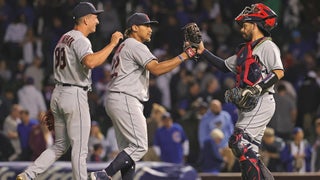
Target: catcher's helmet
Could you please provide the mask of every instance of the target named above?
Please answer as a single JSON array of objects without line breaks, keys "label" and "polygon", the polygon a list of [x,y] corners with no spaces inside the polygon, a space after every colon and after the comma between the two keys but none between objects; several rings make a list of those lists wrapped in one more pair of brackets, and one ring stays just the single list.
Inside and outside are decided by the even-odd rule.
[{"label": "catcher's helmet", "polygon": [[235,21],[240,25],[241,25],[245,22],[253,22],[257,24],[260,30],[264,31],[263,32],[266,36],[270,36],[270,32],[277,24],[277,14],[267,6],[261,3],[259,3],[251,5],[251,7],[245,7],[243,11],[235,18]]}]

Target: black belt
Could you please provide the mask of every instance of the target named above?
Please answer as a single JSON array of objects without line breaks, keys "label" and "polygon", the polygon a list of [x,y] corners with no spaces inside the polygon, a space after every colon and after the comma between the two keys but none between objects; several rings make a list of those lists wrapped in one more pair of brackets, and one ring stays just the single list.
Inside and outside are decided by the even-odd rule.
[{"label": "black belt", "polygon": [[73,86],[81,88],[85,91],[88,91],[90,89],[89,86],[82,86],[73,84],[63,83],[59,83],[60,85],[68,87],[72,87]]}]

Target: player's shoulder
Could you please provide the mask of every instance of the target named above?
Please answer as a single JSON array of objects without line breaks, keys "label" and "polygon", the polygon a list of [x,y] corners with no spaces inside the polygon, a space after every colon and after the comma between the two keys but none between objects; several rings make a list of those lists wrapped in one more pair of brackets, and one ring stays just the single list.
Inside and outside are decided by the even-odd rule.
[{"label": "player's shoulder", "polygon": [[264,51],[275,51],[273,50],[279,51],[279,48],[274,41],[271,40],[273,39],[269,39],[269,38],[267,39],[260,44],[257,49],[259,48],[263,50]]},{"label": "player's shoulder", "polygon": [[134,48],[145,48],[148,47],[144,44],[140,42],[133,38],[127,38],[124,42],[127,47]]}]

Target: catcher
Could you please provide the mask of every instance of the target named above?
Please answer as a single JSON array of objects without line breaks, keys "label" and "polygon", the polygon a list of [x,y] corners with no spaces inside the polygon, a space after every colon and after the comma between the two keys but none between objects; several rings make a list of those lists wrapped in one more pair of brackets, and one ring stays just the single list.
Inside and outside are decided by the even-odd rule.
[{"label": "catcher", "polygon": [[[241,46],[240,50],[234,55],[224,60],[216,56],[204,48],[202,43],[198,46],[197,53],[200,54],[200,58],[206,59],[209,62],[224,72],[232,72],[236,74],[237,82],[237,87],[226,91],[225,96],[226,101],[234,103],[239,109],[239,118],[235,126],[234,132],[229,139],[229,146],[240,162],[242,174],[242,179],[247,180],[274,179],[271,173],[264,165],[259,158],[258,150],[265,129],[275,111],[275,102],[273,96],[275,83],[284,76],[283,66],[281,61],[279,49],[270,37],[270,31],[277,25],[277,15],[266,5],[259,3],[246,8],[234,19],[241,27],[240,31],[245,41]],[[189,36],[187,33],[185,36]]]}]

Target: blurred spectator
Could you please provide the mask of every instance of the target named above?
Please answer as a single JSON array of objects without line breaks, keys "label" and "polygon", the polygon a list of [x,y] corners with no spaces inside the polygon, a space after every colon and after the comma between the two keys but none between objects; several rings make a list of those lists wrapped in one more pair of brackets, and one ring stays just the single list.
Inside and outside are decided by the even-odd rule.
[{"label": "blurred spectator", "polygon": [[4,135],[2,131],[0,131],[0,145],[1,143],[0,150],[0,161],[8,161],[9,159],[15,151],[10,142],[9,138],[5,135]]},{"label": "blurred spectator", "polygon": [[291,32],[292,41],[289,45],[288,50],[294,57],[298,62],[299,63],[301,62],[305,53],[309,53],[314,47],[312,40],[314,39],[309,39],[303,38],[301,32],[297,30],[295,30]]},{"label": "blurred spectator", "polygon": [[19,159],[19,160],[24,161],[29,161],[31,160],[32,152],[31,148],[29,144],[30,138],[30,133],[34,125],[36,125],[36,123],[35,121],[31,121],[28,110],[21,110],[21,121],[23,121],[19,124],[18,125],[17,129],[19,136],[21,148],[22,151],[20,156]]},{"label": "blurred spectator", "polygon": [[283,149],[285,147],[285,143],[282,138],[275,136],[275,132],[273,128],[267,127],[264,133],[262,140],[260,151],[261,158],[263,162],[271,172],[283,172],[284,170],[280,157],[280,153]]},{"label": "blurred spectator", "polygon": [[180,101],[183,97],[187,96],[188,90],[188,84],[194,80],[194,78],[191,71],[187,70],[185,67],[181,67],[179,72],[173,76],[172,77],[170,83],[170,87],[171,97],[172,107],[176,109],[179,105],[179,99]]},{"label": "blurred spectator", "polygon": [[6,117],[10,114],[12,107],[15,102],[15,91],[11,88],[6,87],[4,90],[4,92],[0,94],[0,125],[0,129],[4,128],[3,127],[3,124]]},{"label": "blurred spectator", "polygon": [[162,126],[162,117],[163,115],[166,111],[166,109],[162,106],[160,104],[154,103],[152,106],[152,110],[150,115],[151,116],[147,118],[147,127],[148,141],[148,145],[149,147],[147,152],[142,159],[144,161],[157,161],[161,160],[159,158],[152,147],[154,144],[154,139],[157,129]]},{"label": "blurred spectator", "polygon": [[0,79],[4,81],[4,82],[8,82],[10,79],[11,81],[12,73],[10,69],[8,69],[6,60],[0,60]]},{"label": "blurred spectator", "polygon": [[283,21],[284,27],[288,28],[289,29],[293,29],[298,27],[301,21],[301,12],[303,7],[300,2],[299,0],[289,0],[291,1],[286,1],[286,5],[284,6]]},{"label": "blurred spectator", "polygon": [[[112,0],[104,0],[104,1],[100,3],[102,4],[104,11],[99,17],[100,22],[104,22],[100,24],[99,23],[98,30],[100,36],[99,39],[101,42],[101,47],[104,47],[106,43],[106,41],[110,39],[112,33],[117,30],[117,31],[121,31],[121,25],[117,10],[112,6],[113,2]],[[100,46],[99,49],[101,49]]]},{"label": "blurred spectator", "polygon": [[22,43],[23,50],[23,54],[22,59],[29,65],[30,65],[35,57],[38,56],[42,57],[41,49],[41,47],[42,49],[40,40],[36,38],[34,34],[33,29],[29,27],[25,35],[24,39]]},{"label": "blurred spectator", "polygon": [[201,93],[201,96],[204,100],[205,101],[209,103],[210,102],[214,99],[217,99],[222,102],[224,101],[224,93],[221,88],[218,79],[215,77],[212,78],[212,79],[207,82],[205,90]]},{"label": "blurred spectator", "polygon": [[273,116],[269,124],[269,126],[273,128],[275,131],[277,136],[278,136],[284,139],[290,139],[293,129],[294,128],[297,116],[297,109],[295,101],[291,98],[287,90],[285,85],[281,84],[280,83],[277,87],[277,93],[274,95],[276,103],[277,103],[277,107]]},{"label": "blurred spectator", "polygon": [[230,114],[227,112],[222,110],[222,106],[220,101],[216,99],[214,99],[210,102],[210,106],[209,109],[205,115],[201,119],[198,132],[199,136],[199,140],[200,148],[201,150],[204,146],[204,144],[205,140],[209,138],[210,136],[211,131],[216,128],[221,129],[224,134],[224,138],[221,143],[221,147],[227,147],[228,143],[228,140],[234,129],[234,126],[232,122]]},{"label": "blurred spectator", "polygon": [[[54,136],[51,131],[49,131],[46,124],[44,123],[40,123],[33,126],[30,133],[29,144],[31,151],[32,151],[31,160],[32,161],[36,160],[41,154],[41,153],[54,144]],[[45,114],[41,113],[38,119],[39,119]]]},{"label": "blurred spectator", "polygon": [[158,128],[155,135],[154,142],[154,148],[156,153],[160,158],[161,161],[179,164],[183,164],[185,162],[185,158],[189,153],[189,143],[184,131],[182,127],[178,124],[173,122],[170,113],[167,112],[163,114],[162,118],[162,122],[163,126]]},{"label": "blurred spectator", "polygon": [[199,163],[198,161],[199,159],[200,150],[198,138],[198,129],[200,121],[204,114],[207,112],[208,108],[208,103],[202,100],[202,98],[199,98],[193,102],[191,108],[184,116],[180,118],[179,123],[183,128],[189,141],[189,155],[187,156],[186,163],[189,164],[197,169],[198,169]]},{"label": "blurred spectator", "polygon": [[200,27],[202,40],[205,45],[205,47],[207,47],[206,44],[212,44],[213,42],[213,41],[210,36],[208,30],[209,32],[209,24],[206,22],[202,22]]},{"label": "blurred spectator", "polygon": [[281,152],[280,157],[281,157],[281,161],[284,163],[285,169],[288,172],[297,172],[301,173],[306,172],[310,172],[311,148],[310,144],[308,142],[304,137],[304,133],[302,128],[298,127],[296,127],[293,131],[293,140],[288,142],[285,147]]},{"label": "blurred spectator", "polygon": [[25,72],[25,76],[28,77],[32,78],[34,81],[34,85],[37,90],[42,91],[44,76],[44,70],[41,66],[42,62],[42,59],[39,57],[34,57],[32,64],[26,68]]},{"label": "blurred spectator", "polygon": [[227,44],[227,41],[229,36],[231,32],[231,28],[230,27],[223,19],[222,15],[220,14],[218,14],[215,19],[211,26],[211,32],[213,33],[214,37],[214,38],[217,42],[218,46],[222,45]]},{"label": "blurred spectator", "polygon": [[156,76],[155,78],[153,75],[151,75],[149,81],[149,99],[148,101],[143,103],[144,107],[143,112],[146,117],[150,116],[150,115],[152,108],[152,104],[156,103],[161,104],[163,94],[162,96],[162,94],[161,90],[158,88],[156,80]]},{"label": "blurred spectator", "polygon": [[5,47],[4,52],[6,53],[8,60],[8,66],[10,69],[14,69],[19,60],[22,58],[22,43],[24,39],[25,35],[27,31],[27,26],[25,23],[25,16],[21,15],[18,15],[15,20],[9,24],[6,30],[4,38]]},{"label": "blurred spectator", "polygon": [[320,117],[318,117],[315,121],[315,130],[316,138],[313,144],[312,150],[311,167],[311,171],[314,172],[320,172]]},{"label": "blurred spectator", "polygon": [[284,80],[281,79],[278,83],[278,85],[284,85],[288,96],[296,103],[297,103],[297,94],[296,90],[295,90],[293,85],[288,81]]},{"label": "blurred spectator", "polygon": [[[94,152],[94,145],[97,144],[103,144],[104,140],[105,142],[105,137],[102,132],[101,132],[99,123],[96,121],[92,121],[91,124],[91,129],[89,139],[88,150],[88,158],[91,158],[91,156]],[[101,160],[105,155],[105,149],[103,149],[103,150],[100,155],[101,155]]]},{"label": "blurred spectator", "polygon": [[106,153],[106,157],[108,161],[110,161],[112,160],[118,155],[119,151],[116,139],[115,131],[113,126],[111,127],[107,130],[106,140],[105,138]]},{"label": "blurred spectator", "polygon": [[297,102],[298,106],[298,116],[296,125],[302,127],[306,133],[306,137],[309,137],[311,130],[312,132],[312,127],[311,129],[313,119],[315,119],[316,111],[320,104],[320,87],[317,83],[316,81],[316,77],[314,72],[310,71],[305,78],[300,87],[298,90],[298,98]]},{"label": "blurred spectator", "polygon": [[7,159],[11,161],[17,159],[21,152],[21,149],[19,137],[17,129],[18,125],[19,124],[21,123],[20,114],[21,110],[22,110],[20,105],[16,104],[15,104],[11,107],[11,111],[10,113],[6,118],[4,122],[3,128],[3,132],[7,137],[10,140],[11,144],[14,149],[14,154]]},{"label": "blurred spectator", "polygon": [[98,143],[99,144],[94,144],[93,147],[93,151],[90,157],[90,161],[93,162],[102,162],[103,151],[104,151],[103,147],[102,145]]},{"label": "blurred spectator", "polygon": [[16,13],[19,14],[21,14],[25,16],[27,26],[32,27],[33,27],[35,18],[34,10],[32,6],[28,2],[28,0],[17,0],[17,9]]},{"label": "blurred spectator", "polygon": [[[105,64],[101,70],[101,75],[97,75],[98,77],[96,78],[95,89],[97,93],[97,95],[102,96],[104,97],[107,92],[108,83],[110,82],[111,78],[111,65],[109,64]],[[98,69],[100,67],[98,67],[94,69]],[[103,99],[104,101],[104,98],[100,98]]]},{"label": "blurred spectator", "polygon": [[37,119],[39,114],[42,112],[46,112],[47,109],[44,98],[42,94],[34,85],[34,79],[30,77],[29,76],[26,80],[25,85],[21,88],[19,89],[17,94],[19,103],[22,107],[24,109],[28,110],[30,118],[33,119]]},{"label": "blurred spectator", "polygon": [[220,129],[216,128],[211,131],[209,138],[204,141],[204,145],[200,153],[200,171],[203,172],[218,173],[221,171],[223,164],[224,160],[221,153],[222,152],[221,143],[224,138],[224,134],[223,133]]},{"label": "blurred spectator", "polygon": [[[171,109],[171,98],[170,85],[170,81],[172,77],[173,76],[179,72],[180,68],[178,67],[173,70],[156,78],[155,81],[156,81],[156,85],[160,91],[162,96],[161,100],[161,104],[168,109]],[[166,56],[163,58],[167,58]],[[160,58],[159,56],[158,58]]]},{"label": "blurred spectator", "polygon": [[[12,12],[13,14],[13,10],[10,6],[6,1],[7,0],[0,0],[0,40],[1,44],[3,39],[5,32],[5,31],[8,25],[12,19],[11,18],[13,17]],[[2,48],[2,43],[0,46],[0,48]]]},{"label": "blurred spectator", "polygon": [[192,82],[190,82],[187,88],[188,91],[186,96],[182,98],[179,102],[178,111],[179,117],[180,117],[184,116],[187,112],[188,111],[190,110],[192,103],[193,102],[200,96],[200,86],[198,82],[194,81]]}]

